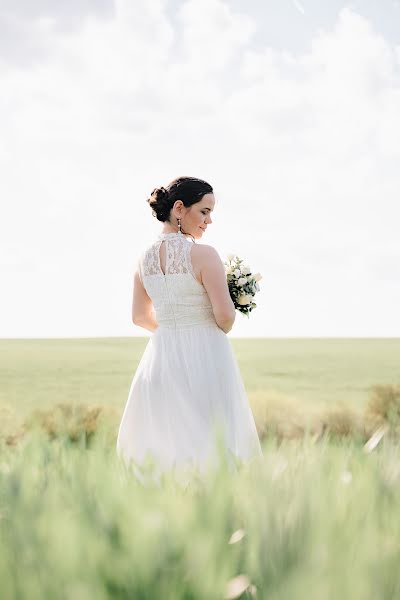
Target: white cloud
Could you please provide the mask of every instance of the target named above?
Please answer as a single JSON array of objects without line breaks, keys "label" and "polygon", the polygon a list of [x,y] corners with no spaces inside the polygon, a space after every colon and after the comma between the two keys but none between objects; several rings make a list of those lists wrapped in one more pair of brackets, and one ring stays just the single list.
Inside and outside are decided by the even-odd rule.
[{"label": "white cloud", "polygon": [[297,0],[293,0],[293,3],[294,5],[301,14],[305,14],[305,11],[303,5]]},{"label": "white cloud", "polygon": [[210,73],[221,70],[250,40],[255,30],[255,22],[247,15],[233,12],[227,3],[221,0],[187,0],[180,8],[178,16],[183,28],[183,44],[184,50],[183,54],[197,74],[205,72]]},{"label": "white cloud", "polygon": [[[1,197],[7,214],[1,230],[2,262],[3,280],[11,296],[1,298],[0,335],[39,335],[144,334],[129,323],[131,270],[141,248],[161,228],[144,201],[153,188],[182,173],[206,178],[214,185],[217,201],[213,225],[203,242],[214,244],[222,254],[237,252],[264,275],[257,309],[249,321],[238,319],[234,335],[389,335],[400,334],[395,306],[400,297],[396,267],[399,176],[398,172],[400,121],[399,48],[393,47],[355,10],[343,9],[333,29],[318,32],[307,54],[295,55],[266,46],[257,49],[252,42],[256,24],[247,13],[239,13],[221,0],[190,0],[180,5],[175,21],[166,15],[166,3],[156,0],[140,4],[117,0],[112,19],[99,19],[90,11],[78,30],[61,32],[44,13],[28,27],[33,39],[40,33],[42,51],[29,66],[1,61],[0,128]],[[390,290],[392,307],[385,306],[385,322],[374,290],[379,282],[380,291]],[[26,288],[33,291],[26,312]],[[365,303],[365,313],[359,310],[356,300]]]}]

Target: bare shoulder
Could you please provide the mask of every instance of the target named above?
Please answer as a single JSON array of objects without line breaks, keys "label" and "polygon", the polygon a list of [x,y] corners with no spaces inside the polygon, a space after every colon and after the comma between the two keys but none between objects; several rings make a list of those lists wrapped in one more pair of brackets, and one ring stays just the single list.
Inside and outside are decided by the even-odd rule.
[{"label": "bare shoulder", "polygon": [[220,255],[214,247],[210,245],[204,244],[193,244],[191,251],[191,256],[200,263],[214,261],[221,261]]}]

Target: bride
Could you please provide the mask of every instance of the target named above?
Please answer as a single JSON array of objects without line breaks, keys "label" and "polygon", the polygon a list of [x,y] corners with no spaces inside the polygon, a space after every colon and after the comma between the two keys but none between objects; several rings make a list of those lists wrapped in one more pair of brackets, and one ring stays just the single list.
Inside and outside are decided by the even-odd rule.
[{"label": "bride", "polygon": [[223,263],[217,251],[210,245],[196,243],[212,223],[215,199],[211,185],[203,180],[192,177],[178,177],[165,187],[155,188],[148,201],[154,215],[164,226],[156,238],[140,255],[133,282],[132,322],[152,333],[134,375],[118,431],[117,452],[127,464],[142,465],[149,459],[156,462],[163,470],[188,465],[204,470],[215,456],[217,436],[227,457],[235,464],[235,458],[245,461],[263,454],[241,374],[227,334],[231,330],[235,320],[235,308],[230,296]]}]

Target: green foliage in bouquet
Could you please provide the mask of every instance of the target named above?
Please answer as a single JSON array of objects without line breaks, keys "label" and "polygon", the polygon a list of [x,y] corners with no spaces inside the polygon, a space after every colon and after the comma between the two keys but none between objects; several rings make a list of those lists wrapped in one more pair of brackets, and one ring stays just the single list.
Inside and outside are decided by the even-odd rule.
[{"label": "green foliage in bouquet", "polygon": [[251,269],[248,265],[244,265],[242,259],[235,255],[230,254],[224,262],[225,270],[227,277],[227,282],[231,298],[237,310],[248,317],[251,311],[257,306],[253,299],[256,293],[260,289],[258,282],[262,277],[260,273],[252,274]]}]

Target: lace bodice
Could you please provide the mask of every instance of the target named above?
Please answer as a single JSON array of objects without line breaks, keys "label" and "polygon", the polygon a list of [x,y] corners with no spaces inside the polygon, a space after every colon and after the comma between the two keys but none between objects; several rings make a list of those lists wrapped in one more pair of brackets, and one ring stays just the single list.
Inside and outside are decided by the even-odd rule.
[{"label": "lace bodice", "polygon": [[[160,327],[179,328],[203,325],[212,325],[217,327],[210,300],[204,286],[196,279],[191,260],[191,251],[193,243],[182,234],[173,232],[161,234],[142,254],[139,259],[139,271],[142,283],[153,303],[156,319]],[[160,261],[160,246],[164,240],[166,245],[166,258],[165,275],[162,271]]]}]

